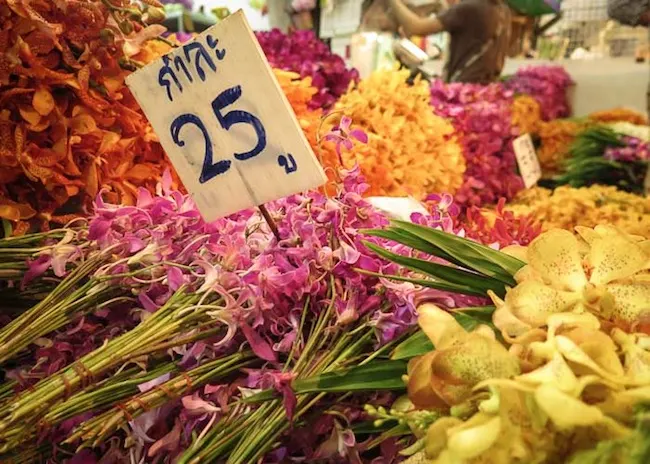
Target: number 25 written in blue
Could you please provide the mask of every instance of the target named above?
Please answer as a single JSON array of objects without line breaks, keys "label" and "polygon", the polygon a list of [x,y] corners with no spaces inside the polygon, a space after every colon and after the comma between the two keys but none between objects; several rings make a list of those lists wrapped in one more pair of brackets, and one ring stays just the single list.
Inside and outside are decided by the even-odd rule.
[{"label": "number 25 written in blue", "polygon": [[[241,86],[235,86],[224,91],[212,101],[212,108],[219,123],[223,129],[230,130],[235,124],[246,124],[252,126],[258,139],[254,148],[247,152],[234,154],[235,159],[242,161],[248,160],[260,154],[266,148],[266,132],[260,120],[249,112],[237,110],[230,111],[224,114],[224,109],[237,101],[242,95]],[[200,130],[204,138],[205,145],[204,152],[204,159],[199,181],[202,185],[213,178],[228,171],[231,166],[231,160],[221,160],[214,162],[212,143],[207,129],[199,117],[193,114],[184,114],[179,116],[172,122],[170,130],[173,141],[181,148],[186,143],[180,139],[180,131],[186,124],[193,124]]]}]

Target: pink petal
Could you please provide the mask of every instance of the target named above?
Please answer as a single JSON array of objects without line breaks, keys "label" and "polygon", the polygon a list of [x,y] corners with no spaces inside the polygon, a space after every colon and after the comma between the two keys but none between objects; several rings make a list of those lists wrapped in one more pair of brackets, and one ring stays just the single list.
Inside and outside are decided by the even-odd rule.
[{"label": "pink petal", "polygon": [[356,130],[351,131],[349,135],[353,138],[364,144],[368,144],[368,137],[365,131],[358,129],[354,129]]},{"label": "pink petal", "polygon": [[138,389],[143,393],[148,391],[159,385],[160,385],[168,381],[171,377],[171,373],[166,373],[156,378],[138,385]]},{"label": "pink petal", "polygon": [[213,413],[221,411],[216,406],[200,398],[196,394],[192,396],[187,396],[183,397],[181,401],[184,408],[190,411],[195,415],[199,415],[207,413]]},{"label": "pink petal", "polygon": [[442,196],[438,206],[441,209],[445,210],[450,206],[453,204],[453,198],[450,194],[446,193],[445,192]]},{"label": "pink petal", "polygon": [[173,291],[175,291],[182,286],[184,282],[183,275],[182,271],[178,267],[170,266],[167,271],[167,277],[169,288]]},{"label": "pink petal", "polygon": [[343,116],[341,119],[339,126],[340,131],[344,133],[348,133],[352,120],[351,118],[347,116]]},{"label": "pink petal", "polygon": [[342,140],[340,144],[349,151],[350,150],[353,148],[353,142],[348,139],[344,139],[346,140]]},{"label": "pink petal", "polygon": [[277,361],[277,356],[270,344],[265,340],[254,330],[246,323],[243,323],[239,326],[255,354],[260,358],[267,361]]}]

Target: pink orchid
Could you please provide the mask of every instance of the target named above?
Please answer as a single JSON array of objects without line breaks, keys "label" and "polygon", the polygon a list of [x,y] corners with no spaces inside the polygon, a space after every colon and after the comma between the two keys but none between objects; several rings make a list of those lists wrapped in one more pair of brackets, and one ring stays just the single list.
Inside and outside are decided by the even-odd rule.
[{"label": "pink orchid", "polygon": [[359,129],[350,130],[350,126],[352,122],[351,118],[347,116],[343,116],[339,125],[332,128],[332,130],[325,135],[324,140],[334,142],[336,145],[336,151],[342,165],[341,150],[341,146],[348,150],[353,149],[353,141],[350,139],[355,139],[364,144],[368,144],[368,137],[366,133]]}]

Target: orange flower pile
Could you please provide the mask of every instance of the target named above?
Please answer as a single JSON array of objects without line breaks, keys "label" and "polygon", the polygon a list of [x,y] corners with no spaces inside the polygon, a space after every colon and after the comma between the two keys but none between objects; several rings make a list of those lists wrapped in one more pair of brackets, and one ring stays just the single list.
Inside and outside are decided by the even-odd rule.
[{"label": "orange flower pile", "polygon": [[541,121],[538,125],[537,134],[541,140],[541,144],[537,152],[539,157],[541,167],[545,175],[552,175],[560,171],[562,162],[567,157],[569,149],[576,137],[590,125],[590,121],[579,121],[562,119],[547,122]]},{"label": "orange flower pile", "polygon": [[[465,160],[460,146],[457,142],[453,126],[446,120],[433,114],[430,104],[430,92],[428,84],[423,81],[416,81],[412,86],[407,84],[408,71],[387,70],[376,72],[343,95],[335,109],[350,118],[357,127],[367,133],[369,140],[367,145],[356,145],[352,151],[342,153],[345,167],[350,168],[356,161],[370,186],[369,195],[382,195],[393,196],[410,195],[422,197],[430,193],[441,192],[454,193],[462,185],[465,168]],[[332,162],[330,157],[324,157],[326,165]]]},{"label": "orange flower pile", "polygon": [[512,123],[514,127],[518,128],[520,134],[533,134],[537,132],[539,124],[542,120],[541,107],[539,103],[533,97],[526,95],[520,95],[514,99],[512,107]]},{"label": "orange flower pile", "polygon": [[138,186],[153,187],[168,164],[162,148],[137,103],[125,85],[125,77],[139,66],[157,58],[170,50],[170,45],[158,38],[165,28],[157,24],[165,16],[157,0],[147,0],[140,3],[129,0],[0,0],[0,162],[0,218],[14,221],[14,234],[29,229],[28,220],[38,220],[44,229],[52,222],[62,224],[71,218],[66,212],[77,213],[103,189],[109,202],[133,203]]},{"label": "orange flower pile", "polygon": [[594,122],[605,123],[627,122],[636,125],[648,125],[648,120],[646,116],[632,110],[624,108],[616,108],[609,110],[601,111],[590,114],[588,118]]}]

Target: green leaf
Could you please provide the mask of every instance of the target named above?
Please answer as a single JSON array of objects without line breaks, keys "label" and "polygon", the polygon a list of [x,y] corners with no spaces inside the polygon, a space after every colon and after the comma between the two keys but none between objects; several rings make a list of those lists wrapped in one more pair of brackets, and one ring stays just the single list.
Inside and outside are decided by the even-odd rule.
[{"label": "green leaf", "polygon": [[485,275],[499,280],[508,285],[515,285],[514,274],[526,264],[522,261],[498,251],[463,238],[434,229],[402,221],[393,221],[395,227],[411,233],[437,247],[463,264],[463,266]]},{"label": "green leaf", "polygon": [[[304,379],[294,381],[292,387],[296,394],[317,393],[344,393],[358,391],[390,391],[406,389],[401,377],[407,373],[407,362],[396,360],[379,360],[363,365],[327,373]],[[277,393],[273,390],[266,390],[243,400],[247,403],[253,403],[270,400],[277,397]]]},{"label": "green leaf", "polygon": [[434,350],[434,346],[427,336],[422,330],[418,329],[418,331],[416,332],[403,342],[396,347],[391,356],[391,359],[396,360],[407,360],[427,353]]},{"label": "green leaf", "polygon": [[378,273],[357,268],[355,268],[355,271],[362,274],[376,277],[389,279],[398,281],[412,283],[412,284],[434,289],[467,295],[486,296],[481,292],[470,287],[462,286],[454,284],[442,282],[436,280],[412,278],[395,275],[390,275]]},{"label": "green leaf", "polygon": [[[424,332],[418,329],[415,333],[398,345],[392,352],[391,359],[396,360],[407,360],[417,356],[423,355],[435,349],[435,348]],[[480,325],[488,325],[492,327],[491,316],[495,309],[494,305],[485,307],[463,308],[450,311],[459,324],[468,332],[473,330]]]},{"label": "green leaf", "polygon": [[11,236],[13,232],[13,228],[12,227],[11,222],[5,219],[2,219],[3,237],[6,238]]},{"label": "green leaf", "polygon": [[405,267],[413,271],[427,275],[436,281],[459,285],[476,290],[473,294],[477,294],[487,295],[488,290],[492,290],[500,296],[503,297],[506,291],[504,284],[497,280],[464,270],[419,259],[404,256],[390,252],[372,243],[364,242],[365,246],[380,256],[390,261]]}]

